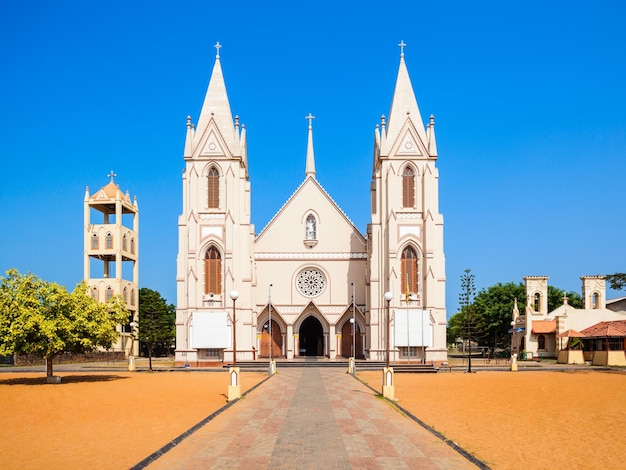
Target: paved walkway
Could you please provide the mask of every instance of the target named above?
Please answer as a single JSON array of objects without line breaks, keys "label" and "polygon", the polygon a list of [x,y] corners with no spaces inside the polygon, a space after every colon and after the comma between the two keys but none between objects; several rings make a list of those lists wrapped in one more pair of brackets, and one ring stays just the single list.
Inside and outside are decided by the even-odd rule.
[{"label": "paved walkway", "polygon": [[396,410],[388,403],[376,397],[373,391],[340,369],[302,368],[298,369],[284,369],[165,454],[148,466],[149,470],[164,469],[290,469],[476,469],[477,467],[432,434]]}]

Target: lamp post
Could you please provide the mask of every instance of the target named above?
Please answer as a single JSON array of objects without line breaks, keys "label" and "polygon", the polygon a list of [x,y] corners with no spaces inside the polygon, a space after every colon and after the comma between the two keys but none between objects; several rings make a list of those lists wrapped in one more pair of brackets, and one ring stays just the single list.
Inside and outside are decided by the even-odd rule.
[{"label": "lamp post", "polygon": [[236,301],[239,296],[238,291],[234,290],[230,292],[230,297],[233,302],[233,367],[237,367],[236,360],[237,351],[236,344]]},{"label": "lamp post", "polygon": [[131,344],[129,354],[129,363],[128,370],[131,371],[135,371],[136,369],[134,353],[134,341],[135,343],[134,335],[134,331],[135,323],[136,322],[132,321],[129,323],[130,329],[130,338]]},{"label": "lamp post", "polygon": [[269,316],[268,323],[269,345],[269,355],[270,367],[271,369],[272,359],[273,340],[272,335],[272,324],[271,313],[272,309],[271,300],[271,292],[272,284],[270,284],[268,288],[268,318]]},{"label": "lamp post", "polygon": [[390,364],[390,302],[393,298],[393,294],[389,291],[384,294],[384,298],[387,303],[387,310],[386,333],[386,367],[389,368]]},{"label": "lamp post", "polygon": [[356,360],[356,331],[355,308],[355,286],[353,282],[352,285],[352,317],[350,321],[351,321],[353,327],[352,330],[353,341],[352,342],[352,357]]}]

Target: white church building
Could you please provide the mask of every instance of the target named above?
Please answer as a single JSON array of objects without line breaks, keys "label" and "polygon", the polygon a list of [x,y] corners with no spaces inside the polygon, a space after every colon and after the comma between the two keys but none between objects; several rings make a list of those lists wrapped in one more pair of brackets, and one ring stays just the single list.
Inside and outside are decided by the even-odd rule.
[{"label": "white church building", "polygon": [[371,221],[363,235],[318,181],[315,166],[312,122],[309,118],[307,153],[302,155],[303,179],[287,201],[263,201],[277,206],[277,213],[259,234],[251,223],[251,183],[248,168],[249,159],[264,158],[262,149],[248,149],[245,127],[232,115],[217,44],[217,56],[197,124],[188,116],[184,149],[183,206],[178,225],[176,344],[176,364],[195,367],[233,361],[234,350],[238,361],[266,358],[292,360],[308,355],[335,360],[350,357],[382,361],[389,350],[391,362],[446,361],[445,260],[443,246],[443,217],[438,208],[438,159],[433,116],[424,126],[405,62],[403,44],[390,113],[375,128],[371,183]]}]

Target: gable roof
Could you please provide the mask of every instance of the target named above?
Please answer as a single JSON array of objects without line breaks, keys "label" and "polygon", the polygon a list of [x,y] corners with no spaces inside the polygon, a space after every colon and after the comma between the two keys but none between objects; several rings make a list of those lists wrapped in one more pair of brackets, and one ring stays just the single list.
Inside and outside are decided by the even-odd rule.
[{"label": "gable roof", "polygon": [[310,176],[304,180],[275,214],[256,237],[255,242],[262,238],[277,219],[286,209],[290,204],[304,189],[309,184],[314,185],[327,200],[330,204],[345,220],[365,244],[366,242],[365,238],[351,220],[322,186],[321,185],[318,180]]}]

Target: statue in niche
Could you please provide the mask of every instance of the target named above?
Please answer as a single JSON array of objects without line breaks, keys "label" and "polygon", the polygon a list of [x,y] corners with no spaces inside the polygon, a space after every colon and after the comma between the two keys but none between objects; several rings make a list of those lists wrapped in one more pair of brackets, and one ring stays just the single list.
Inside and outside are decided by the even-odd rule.
[{"label": "statue in niche", "polygon": [[306,239],[309,240],[315,240],[316,238],[316,223],[315,218],[312,214],[307,217],[306,224]]}]

